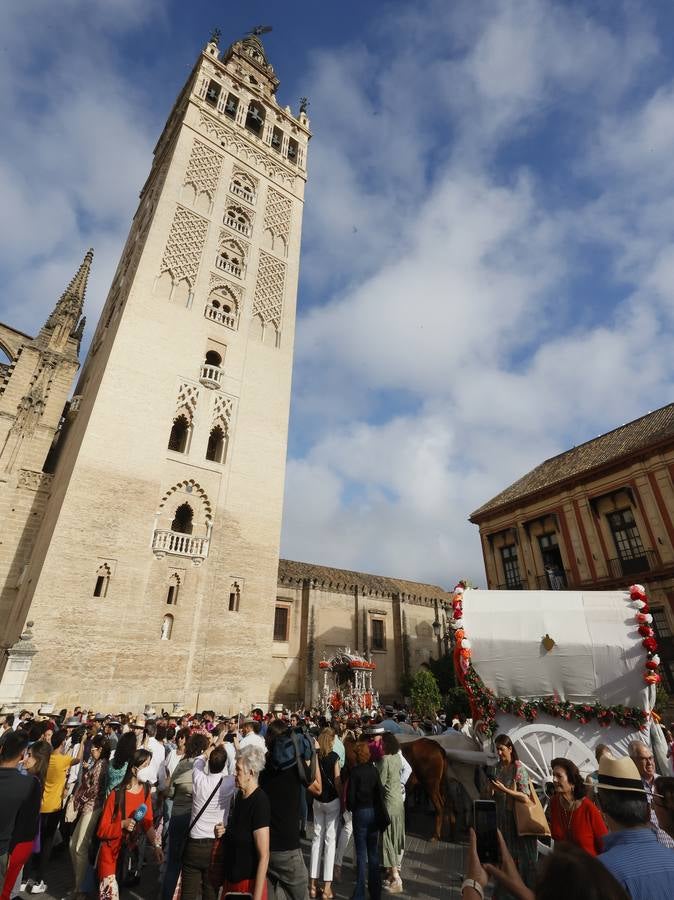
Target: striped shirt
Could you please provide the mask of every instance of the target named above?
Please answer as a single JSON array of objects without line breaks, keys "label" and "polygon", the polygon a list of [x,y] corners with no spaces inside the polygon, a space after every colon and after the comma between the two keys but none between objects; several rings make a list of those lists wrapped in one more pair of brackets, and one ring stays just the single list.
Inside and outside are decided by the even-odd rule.
[{"label": "striped shirt", "polygon": [[649,806],[650,823],[653,831],[655,832],[658,842],[669,849],[674,849],[674,840],[660,827],[653,804],[654,782],[649,782],[642,778],[642,782],[647,795]]},{"label": "striped shirt", "polygon": [[674,853],[659,844],[653,831],[646,826],[607,834],[603,840],[604,852],[597,857],[626,889],[633,900],[670,900],[674,895]]}]

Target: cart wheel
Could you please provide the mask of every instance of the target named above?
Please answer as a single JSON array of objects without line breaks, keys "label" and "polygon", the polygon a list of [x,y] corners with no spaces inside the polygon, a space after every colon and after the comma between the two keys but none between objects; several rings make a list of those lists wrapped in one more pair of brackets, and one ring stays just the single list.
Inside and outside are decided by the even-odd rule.
[{"label": "cart wheel", "polygon": [[560,757],[569,759],[575,763],[583,777],[596,770],[596,761],[593,753],[579,738],[560,727],[541,723],[523,725],[511,732],[509,736],[516,748],[519,759],[532,781],[544,807],[547,805],[548,797],[545,786],[552,784],[551,760]]}]

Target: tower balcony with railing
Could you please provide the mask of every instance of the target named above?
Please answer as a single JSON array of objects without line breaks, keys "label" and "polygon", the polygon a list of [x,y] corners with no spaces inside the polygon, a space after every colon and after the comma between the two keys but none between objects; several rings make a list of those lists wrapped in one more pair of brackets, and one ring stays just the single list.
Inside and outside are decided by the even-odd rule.
[{"label": "tower balcony with railing", "polygon": [[216,267],[226,272],[234,275],[240,278],[243,272],[242,266],[236,264],[236,263],[220,254],[216,258]]},{"label": "tower balcony with railing", "polygon": [[238,330],[238,312],[235,310],[228,311],[221,306],[216,306],[210,303],[207,303],[204,310],[204,314],[206,318],[216,323],[224,326],[233,330]]},{"label": "tower balcony with railing", "polygon": [[160,559],[168,555],[190,557],[194,565],[199,565],[208,556],[209,542],[209,537],[199,537],[175,531],[156,529],[153,534],[152,549],[155,556]]},{"label": "tower balcony with railing", "polygon": [[210,389],[217,389],[221,386],[223,374],[223,371],[221,367],[205,363],[202,365],[199,379],[202,385]]},{"label": "tower balcony with railing", "polygon": [[231,193],[241,198],[246,202],[252,205],[255,204],[256,198],[255,194],[251,191],[240,185],[233,182],[229,189]]},{"label": "tower balcony with railing", "polygon": [[206,353],[205,359],[201,367],[199,379],[202,385],[210,389],[217,389],[221,386],[224,373],[222,366],[222,357],[215,350],[211,350]]},{"label": "tower balcony with railing", "polygon": [[252,227],[250,221],[240,215],[234,215],[229,210],[225,213],[224,220],[225,225],[243,235],[249,238],[252,232]]}]

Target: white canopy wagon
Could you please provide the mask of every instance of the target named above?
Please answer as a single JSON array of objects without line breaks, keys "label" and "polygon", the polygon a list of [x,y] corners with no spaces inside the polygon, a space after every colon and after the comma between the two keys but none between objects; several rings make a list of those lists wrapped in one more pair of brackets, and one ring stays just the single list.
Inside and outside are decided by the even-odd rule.
[{"label": "white canopy wagon", "polygon": [[652,745],[661,764],[666,751],[660,728],[651,728],[659,660],[644,587],[636,584],[626,591],[497,591],[465,590],[458,584],[453,597],[453,652],[457,675],[467,691],[475,720],[486,742],[505,732],[514,743],[519,757],[540,793],[552,779],[550,762],[556,757],[566,757],[576,763],[584,777],[596,769],[595,750],[598,743],[607,744],[614,756],[626,754],[629,742],[637,738]]}]

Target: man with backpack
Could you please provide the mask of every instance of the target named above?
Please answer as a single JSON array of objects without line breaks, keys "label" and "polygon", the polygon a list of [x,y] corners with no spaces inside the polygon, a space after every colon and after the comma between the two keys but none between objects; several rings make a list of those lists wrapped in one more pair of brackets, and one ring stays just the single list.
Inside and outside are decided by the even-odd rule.
[{"label": "man with backpack", "polygon": [[286,723],[278,719],[270,722],[267,732],[267,763],[258,783],[269,799],[271,816],[270,825],[270,857],[268,869],[268,879],[270,883],[270,900],[281,900],[286,896],[292,900],[308,900],[308,874],[300,847],[300,797],[307,789],[314,795],[320,795],[322,788],[320,772],[317,766],[314,743],[308,736],[289,729]]}]

